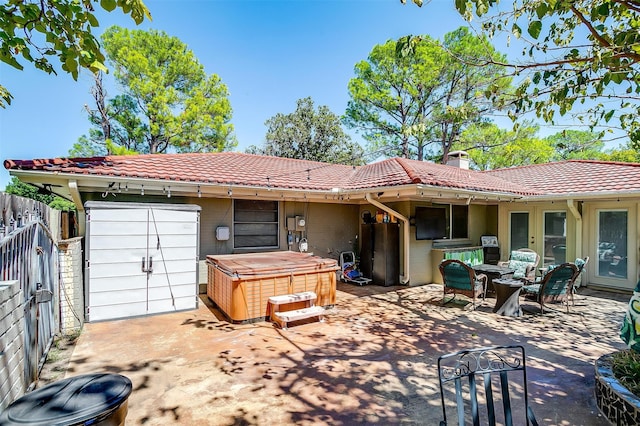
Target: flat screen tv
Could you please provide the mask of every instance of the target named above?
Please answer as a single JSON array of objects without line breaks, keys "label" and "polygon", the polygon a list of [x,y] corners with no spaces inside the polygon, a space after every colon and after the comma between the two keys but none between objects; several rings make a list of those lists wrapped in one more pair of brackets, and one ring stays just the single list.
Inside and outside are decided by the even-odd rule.
[{"label": "flat screen tv", "polygon": [[446,237],[447,228],[446,209],[438,207],[416,207],[415,217],[416,231],[416,240],[426,240],[441,239]]}]

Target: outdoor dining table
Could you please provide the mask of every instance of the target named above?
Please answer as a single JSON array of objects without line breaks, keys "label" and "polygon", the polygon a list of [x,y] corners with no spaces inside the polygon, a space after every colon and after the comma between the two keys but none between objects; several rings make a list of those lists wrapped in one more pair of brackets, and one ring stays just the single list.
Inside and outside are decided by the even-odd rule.
[{"label": "outdoor dining table", "polygon": [[506,279],[495,279],[493,282],[496,295],[496,303],[493,312],[501,315],[517,317],[522,316],[522,310],[519,304],[519,299],[520,291],[524,284],[522,280]]},{"label": "outdoor dining table", "polygon": [[514,272],[514,269],[503,267],[497,265],[487,264],[479,264],[471,267],[478,273],[482,273],[486,275],[488,279],[487,286],[487,291],[494,291],[493,280],[498,279],[512,278]]}]

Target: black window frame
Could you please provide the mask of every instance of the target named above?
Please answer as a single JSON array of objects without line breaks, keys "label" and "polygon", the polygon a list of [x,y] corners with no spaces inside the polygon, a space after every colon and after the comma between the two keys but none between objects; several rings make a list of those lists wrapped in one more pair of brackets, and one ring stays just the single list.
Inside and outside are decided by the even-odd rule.
[{"label": "black window frame", "polygon": [[[233,249],[244,250],[271,249],[279,249],[280,245],[280,205],[278,201],[270,200],[257,200],[233,199]],[[243,242],[252,238],[258,240],[257,244],[250,244]],[[271,230],[271,232],[265,232],[261,234],[251,234],[261,229],[266,230]],[[247,217],[253,214],[257,215],[254,219]]]},{"label": "black window frame", "polygon": [[433,207],[438,208],[444,208],[446,212],[446,221],[447,225],[446,230],[446,237],[442,240],[460,240],[469,239],[469,206],[466,204],[433,204]]}]

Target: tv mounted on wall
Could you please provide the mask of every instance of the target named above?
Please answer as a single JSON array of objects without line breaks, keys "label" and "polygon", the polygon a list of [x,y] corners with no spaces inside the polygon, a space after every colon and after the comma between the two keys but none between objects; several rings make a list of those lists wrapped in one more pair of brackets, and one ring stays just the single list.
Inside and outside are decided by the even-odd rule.
[{"label": "tv mounted on wall", "polygon": [[438,207],[416,207],[415,217],[416,231],[416,240],[430,240],[446,238],[447,226],[446,209]]}]

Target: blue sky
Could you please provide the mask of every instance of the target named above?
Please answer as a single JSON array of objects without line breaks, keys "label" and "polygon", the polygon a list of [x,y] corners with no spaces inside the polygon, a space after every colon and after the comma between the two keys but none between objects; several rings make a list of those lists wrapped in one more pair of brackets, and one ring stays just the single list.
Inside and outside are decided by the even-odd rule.
[{"label": "blue sky", "polygon": [[[404,6],[397,0],[146,0],[154,20],[137,26],[120,12],[101,13],[98,35],[111,25],[145,29],[153,28],[179,38],[190,47],[209,74],[218,74],[229,89],[235,129],[240,151],[253,144],[262,145],[266,129],[264,121],[277,114],[294,112],[297,99],[311,96],[316,105],[326,105],[336,114],[343,115],[348,101],[347,83],[353,76],[354,65],[367,57],[374,45],[409,34],[429,34],[436,39],[466,23],[454,9],[454,0],[435,0],[421,9],[409,2]],[[49,75],[26,64],[22,72],[3,64],[0,68],[0,82],[13,93],[14,100],[8,108],[0,111],[0,159],[27,159],[66,156],[73,143],[90,128],[83,105],[90,104],[91,75],[85,70],[76,82],[67,74],[61,71],[57,75]],[[0,167],[0,189],[10,180],[7,171]],[[115,88],[108,91],[113,95],[117,94]]]}]

